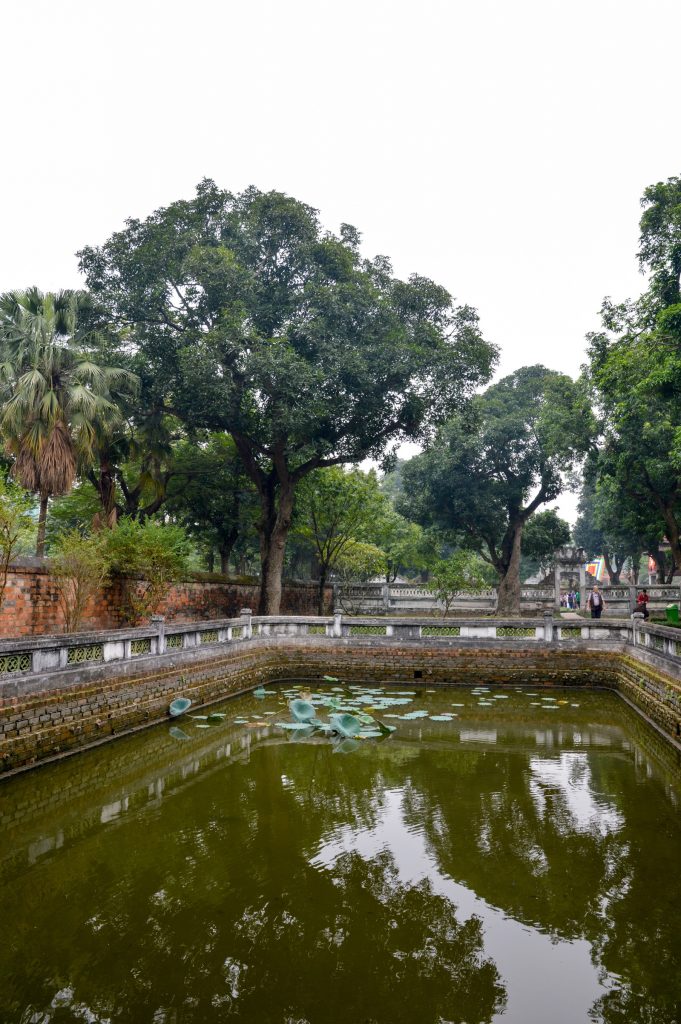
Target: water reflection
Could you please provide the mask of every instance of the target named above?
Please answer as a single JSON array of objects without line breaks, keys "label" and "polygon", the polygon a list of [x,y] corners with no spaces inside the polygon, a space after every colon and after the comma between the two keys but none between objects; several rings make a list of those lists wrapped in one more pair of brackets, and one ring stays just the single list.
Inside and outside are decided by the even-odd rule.
[{"label": "water reflection", "polygon": [[433,892],[447,899],[461,922],[472,918],[482,926],[485,954],[495,963],[508,995],[501,1018],[507,1024],[522,1024],[529,1021],[551,1020],[556,1024],[570,1024],[587,1020],[589,1009],[602,990],[597,969],[591,961],[589,944],[585,941],[568,942],[558,941],[535,929],[524,926],[478,897],[464,885],[458,884],[442,872],[429,850],[421,830],[408,823],[405,814],[405,789],[387,792],[382,812],[371,830],[362,831],[346,826],[324,839],[312,860],[313,864],[329,868],[351,850],[369,861],[387,854],[393,860],[400,883],[404,885],[418,884],[426,878]]},{"label": "water reflection", "polygon": [[553,817],[553,827],[567,835],[572,832],[597,832],[602,835],[618,832],[624,826],[624,818],[620,811],[602,796],[595,793],[587,753],[564,752],[559,757],[547,758],[531,758],[530,763],[531,778],[528,786],[539,818]]},{"label": "water reflection", "polygon": [[[367,1022],[577,1024],[584,1022],[677,1024],[681,986],[677,954],[681,932],[674,908],[681,897],[677,868],[681,833],[675,812],[678,777],[673,759],[660,760],[653,735],[610,695],[584,695],[579,709],[528,712],[521,695],[502,702],[504,709],[462,708],[460,723],[404,722],[389,743],[361,745],[346,757],[335,757],[327,744],[292,743],[269,728],[206,730],[180,742],[160,729],[0,787],[0,915],[11,925],[0,948],[0,1021],[162,1021]],[[431,712],[446,707],[452,696],[427,697]]]}]

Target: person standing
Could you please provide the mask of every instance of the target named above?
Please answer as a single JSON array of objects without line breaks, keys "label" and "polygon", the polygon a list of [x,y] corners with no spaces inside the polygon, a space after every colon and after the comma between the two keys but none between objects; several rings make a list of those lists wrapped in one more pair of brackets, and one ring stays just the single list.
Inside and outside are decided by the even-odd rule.
[{"label": "person standing", "polygon": [[594,584],[593,590],[588,599],[587,606],[591,612],[591,618],[600,619],[605,605],[602,593],[600,592],[598,584]]}]

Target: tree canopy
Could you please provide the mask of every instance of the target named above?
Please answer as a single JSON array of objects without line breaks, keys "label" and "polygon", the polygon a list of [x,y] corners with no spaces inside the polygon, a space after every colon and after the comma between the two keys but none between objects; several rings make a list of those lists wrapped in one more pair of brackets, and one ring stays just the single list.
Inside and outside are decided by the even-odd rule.
[{"label": "tree canopy", "polygon": [[569,377],[539,365],[523,368],[506,377],[473,400],[469,409],[449,420],[429,449],[403,468],[404,488],[400,509],[425,525],[434,525],[479,554],[495,568],[500,577],[498,607],[500,614],[519,614],[521,544],[524,526],[542,505],[557,498],[565,486],[566,474],[579,463],[591,444],[594,426],[587,396]]},{"label": "tree canopy", "polygon": [[344,224],[338,236],[322,230],[316,210],[284,194],[251,189],[232,195],[205,179],[192,200],[175,202],[144,220],[132,220],[99,248],[84,248],[79,258],[90,288],[117,325],[130,331],[130,340],[147,365],[160,400],[192,427],[230,432],[259,495],[262,572],[261,611],[278,611],[284,548],[291,521],[296,483],[315,468],[382,457],[402,440],[424,438],[490,375],[497,351],[481,337],[476,312],[468,306],[455,306],[446,290],[421,275],[397,280],[386,257],[362,258],[357,230]]},{"label": "tree canopy", "polygon": [[658,519],[670,544],[676,570],[681,572],[681,428],[681,297],[679,285],[681,273],[681,177],[649,187],[643,195],[639,257],[640,268],[649,273],[650,286],[638,300],[615,304],[606,298],[602,311],[602,331],[590,335],[588,376],[600,414],[602,435],[597,471],[599,491],[608,478],[610,488],[627,499],[623,504],[633,504],[647,522]]}]

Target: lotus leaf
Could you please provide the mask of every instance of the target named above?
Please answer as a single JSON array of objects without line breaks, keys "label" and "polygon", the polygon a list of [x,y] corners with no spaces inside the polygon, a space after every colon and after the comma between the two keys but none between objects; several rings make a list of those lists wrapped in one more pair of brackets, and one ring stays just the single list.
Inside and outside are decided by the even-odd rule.
[{"label": "lotus leaf", "polygon": [[346,714],[334,714],[330,716],[330,723],[333,729],[341,735],[345,737],[352,737],[358,735],[362,727],[361,723],[357,717],[353,715],[345,713]]},{"label": "lotus leaf", "polygon": [[303,722],[308,724],[317,717],[315,709],[311,703],[299,699],[293,700],[290,704],[290,711],[294,718],[298,722]]}]

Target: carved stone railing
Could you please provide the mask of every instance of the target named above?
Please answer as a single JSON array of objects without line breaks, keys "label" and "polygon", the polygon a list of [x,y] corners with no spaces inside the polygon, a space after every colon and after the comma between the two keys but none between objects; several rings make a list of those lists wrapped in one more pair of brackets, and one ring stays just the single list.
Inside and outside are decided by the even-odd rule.
[{"label": "carved stone railing", "polygon": [[165,623],[160,616],[148,626],[134,629],[69,635],[56,635],[0,641],[0,704],[9,702],[16,693],[30,691],[32,678],[36,687],[45,687],[45,676],[109,665],[137,662],[143,672],[144,665],[205,648],[217,656],[221,650],[250,641],[280,637],[355,639],[379,643],[391,643],[399,640],[466,645],[474,641],[560,645],[568,648],[583,643],[629,645],[672,660],[681,668],[681,630],[645,623],[638,613],[631,618],[602,620],[556,619],[549,612],[538,618],[512,619],[469,618],[459,619],[356,616],[348,617],[339,612],[331,617],[293,616],[256,617],[244,608],[239,618],[185,624]]},{"label": "carved stone railing", "polygon": [[[444,611],[444,606],[426,585],[366,583],[337,586],[337,601],[348,614],[407,614],[411,612]],[[475,590],[463,590],[456,592],[450,605],[450,611],[466,611],[474,610],[494,612],[497,602],[497,592],[495,587]],[[600,588],[606,604],[606,614],[626,615],[635,610],[637,595],[641,588],[622,585],[614,587],[607,586]],[[543,611],[558,605],[555,589],[550,586],[522,585],[521,590],[521,611]],[[677,585],[656,585],[647,588],[650,598],[650,607],[661,610],[669,603],[681,602],[681,587]],[[583,609],[592,589],[588,588],[581,596]]]}]

